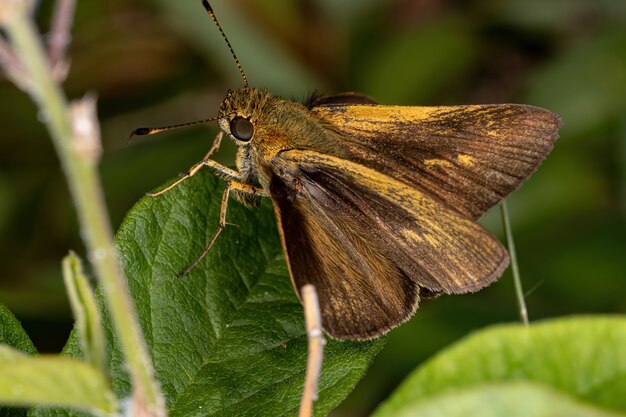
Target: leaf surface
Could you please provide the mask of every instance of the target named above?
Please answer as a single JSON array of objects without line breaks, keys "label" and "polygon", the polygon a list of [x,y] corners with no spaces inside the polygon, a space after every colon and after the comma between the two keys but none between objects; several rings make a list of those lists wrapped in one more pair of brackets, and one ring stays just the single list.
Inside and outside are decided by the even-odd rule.
[{"label": "leaf surface", "polygon": [[6,345],[0,345],[0,403],[16,406],[29,406],[33,405],[52,406],[68,406],[89,411],[96,415],[111,415],[116,412],[117,404],[114,394],[109,388],[107,378],[96,368],[79,360],[50,355],[34,357],[30,357]]},{"label": "leaf surface", "polygon": [[442,393],[424,401],[418,401],[414,404],[410,403],[393,412],[394,417],[500,417],[504,416],[509,417],[617,417],[618,415],[586,405],[544,386],[527,382],[509,382],[496,385],[479,385],[468,388]]},{"label": "leaf surface", "polygon": [[477,332],[440,353],[413,372],[375,414],[376,417],[392,416],[407,404],[423,401],[450,390],[465,388],[487,383],[493,384],[515,381],[530,381],[548,386],[562,394],[605,409],[626,413],[626,317],[573,317],[546,321],[533,324],[528,328],[518,325],[497,326]]},{"label": "leaf surface", "polygon": [[[5,305],[0,304],[0,344],[4,344],[13,347],[26,354],[32,355],[37,353],[36,349],[18,320]],[[9,407],[0,406],[0,417],[21,417],[26,415],[26,410],[21,408]]]},{"label": "leaf surface", "polygon": [[32,342],[17,319],[8,308],[1,304],[0,305],[0,343],[13,347],[20,351],[31,355],[37,352]]},{"label": "leaf surface", "polygon": [[[208,172],[201,172],[162,196],[144,198],[131,209],[115,237],[142,327],[155,365],[157,377],[165,394],[170,416],[287,416],[297,414],[305,374],[307,346],[302,308],[292,288],[278,236],[270,202],[265,200],[258,208],[246,208],[230,199],[227,221],[237,225],[227,227],[203,261],[183,279],[175,277],[200,254],[217,226],[223,182]],[[351,391],[384,343],[382,339],[371,343],[328,341],[320,384],[320,399],[315,404],[316,415],[325,415]],[[121,396],[129,394],[129,383],[123,367],[120,352],[115,343],[108,347],[115,391]],[[109,343],[114,339],[109,318],[104,313],[105,332]],[[65,416],[73,414],[37,410],[36,416]],[[65,350],[76,355],[76,343],[71,341]]]}]

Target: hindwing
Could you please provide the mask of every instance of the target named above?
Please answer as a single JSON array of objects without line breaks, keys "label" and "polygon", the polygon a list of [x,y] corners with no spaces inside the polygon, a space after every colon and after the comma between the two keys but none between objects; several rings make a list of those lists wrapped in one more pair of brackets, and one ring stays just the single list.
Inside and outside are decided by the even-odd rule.
[{"label": "hindwing", "polygon": [[380,335],[410,317],[417,306],[420,294],[457,293],[476,291],[496,280],[508,264],[508,255],[498,240],[481,226],[428,194],[404,182],[362,165],[333,156],[312,151],[291,150],[279,153],[270,163],[273,173],[270,190],[292,279],[297,290],[307,283],[313,284],[318,292],[324,329],[336,338],[364,339]]}]

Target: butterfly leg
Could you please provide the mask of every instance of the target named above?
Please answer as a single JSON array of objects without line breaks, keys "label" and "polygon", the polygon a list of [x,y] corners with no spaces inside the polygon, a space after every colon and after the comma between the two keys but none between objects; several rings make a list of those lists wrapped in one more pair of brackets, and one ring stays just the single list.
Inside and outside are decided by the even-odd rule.
[{"label": "butterfly leg", "polygon": [[240,174],[236,171],[220,164],[210,159],[210,156],[219,149],[223,135],[223,131],[220,131],[215,138],[212,146],[209,151],[201,161],[195,164],[175,182],[162,190],[152,193],[147,193],[148,196],[155,197],[161,195],[175,187],[185,180],[196,174],[199,170],[205,166],[209,167],[211,170],[219,175],[229,179],[233,179],[240,180]]},{"label": "butterfly leg", "polygon": [[216,136],[211,147],[206,155],[206,156],[202,159],[207,160],[212,156],[212,154],[218,151],[221,145],[222,137],[223,139],[224,132],[220,130]]},{"label": "butterfly leg", "polygon": [[229,180],[222,195],[220,211],[220,215],[218,227],[207,245],[202,252],[185,270],[178,274],[178,277],[182,277],[191,271],[206,256],[222,231],[230,223],[227,223],[226,218],[228,204],[230,193],[233,190],[255,196],[270,196],[265,190],[236,180]]},{"label": "butterfly leg", "polygon": [[301,292],[304,309],[306,329],[308,338],[308,355],[307,368],[303,393],[298,416],[301,417],[309,417],[313,415],[313,403],[317,398],[319,377],[323,360],[323,354],[324,346],[326,342],[322,330],[321,312],[317,293],[313,285],[308,284],[302,287]]}]

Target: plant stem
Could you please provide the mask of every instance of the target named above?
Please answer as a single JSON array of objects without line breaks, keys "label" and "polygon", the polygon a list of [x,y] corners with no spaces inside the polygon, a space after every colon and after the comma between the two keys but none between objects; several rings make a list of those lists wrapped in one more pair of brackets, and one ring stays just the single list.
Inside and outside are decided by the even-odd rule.
[{"label": "plant stem", "polygon": [[40,109],[40,117],[48,127],[64,170],[77,211],[81,228],[81,233],[89,253],[89,257],[96,275],[99,279],[116,332],[126,359],[126,364],[132,381],[134,397],[145,403],[149,411],[149,415],[164,415],[163,399],[157,384],[153,378],[153,367],[133,308],[125,278],[118,263],[113,243],[113,236],[97,171],[97,157],[85,155],[78,149],[70,121],[70,110],[65,95],[53,79],[44,51],[34,24],[25,13],[15,13],[15,18],[6,20],[6,29],[18,55],[28,71],[32,83],[29,92]]},{"label": "plant stem", "polygon": [[520,318],[524,325],[528,326],[529,322],[527,308],[525,302],[523,290],[518,265],[514,240],[511,228],[506,200],[503,200],[501,204],[501,209],[503,224],[506,233],[508,249],[510,254],[512,271]]}]

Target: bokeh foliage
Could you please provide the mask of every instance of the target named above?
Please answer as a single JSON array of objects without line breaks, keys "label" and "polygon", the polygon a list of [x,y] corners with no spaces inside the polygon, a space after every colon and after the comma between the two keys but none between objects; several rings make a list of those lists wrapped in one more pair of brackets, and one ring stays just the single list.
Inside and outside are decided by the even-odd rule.
[{"label": "bokeh foliage", "polygon": [[[562,115],[565,125],[554,151],[529,182],[509,199],[523,281],[530,292],[527,300],[531,319],[582,313],[622,313],[626,311],[626,110],[626,2],[614,0],[480,0],[474,1],[430,0],[273,0],[216,0],[212,3],[253,85],[267,87],[277,94],[299,99],[315,88],[329,92],[356,90],[389,104],[453,104],[519,102],[543,106]],[[148,190],[181,172],[204,155],[215,132],[215,126],[175,132],[126,146],[128,131],[142,125],[160,125],[214,116],[226,89],[242,85],[228,51],[198,2],[159,0],[79,2],[71,51],[72,67],[66,86],[71,97],[92,89],[99,95],[105,153],[101,169],[113,223],[118,226],[127,210]],[[45,129],[36,120],[35,109],[26,96],[5,81],[0,81],[0,254],[0,300],[17,315],[41,351],[58,351],[69,333],[71,318],[58,263],[70,247],[80,252],[82,248],[68,191]],[[516,304],[508,272],[500,282],[478,294],[443,298],[423,303],[415,319],[393,332],[371,371],[342,410],[349,415],[371,409],[419,363],[456,339],[485,325],[516,320]],[[39,2],[39,19],[45,32],[53,2]],[[487,226],[499,233],[499,215],[496,210],[484,219]],[[217,158],[232,163],[233,146],[226,146]]]}]

